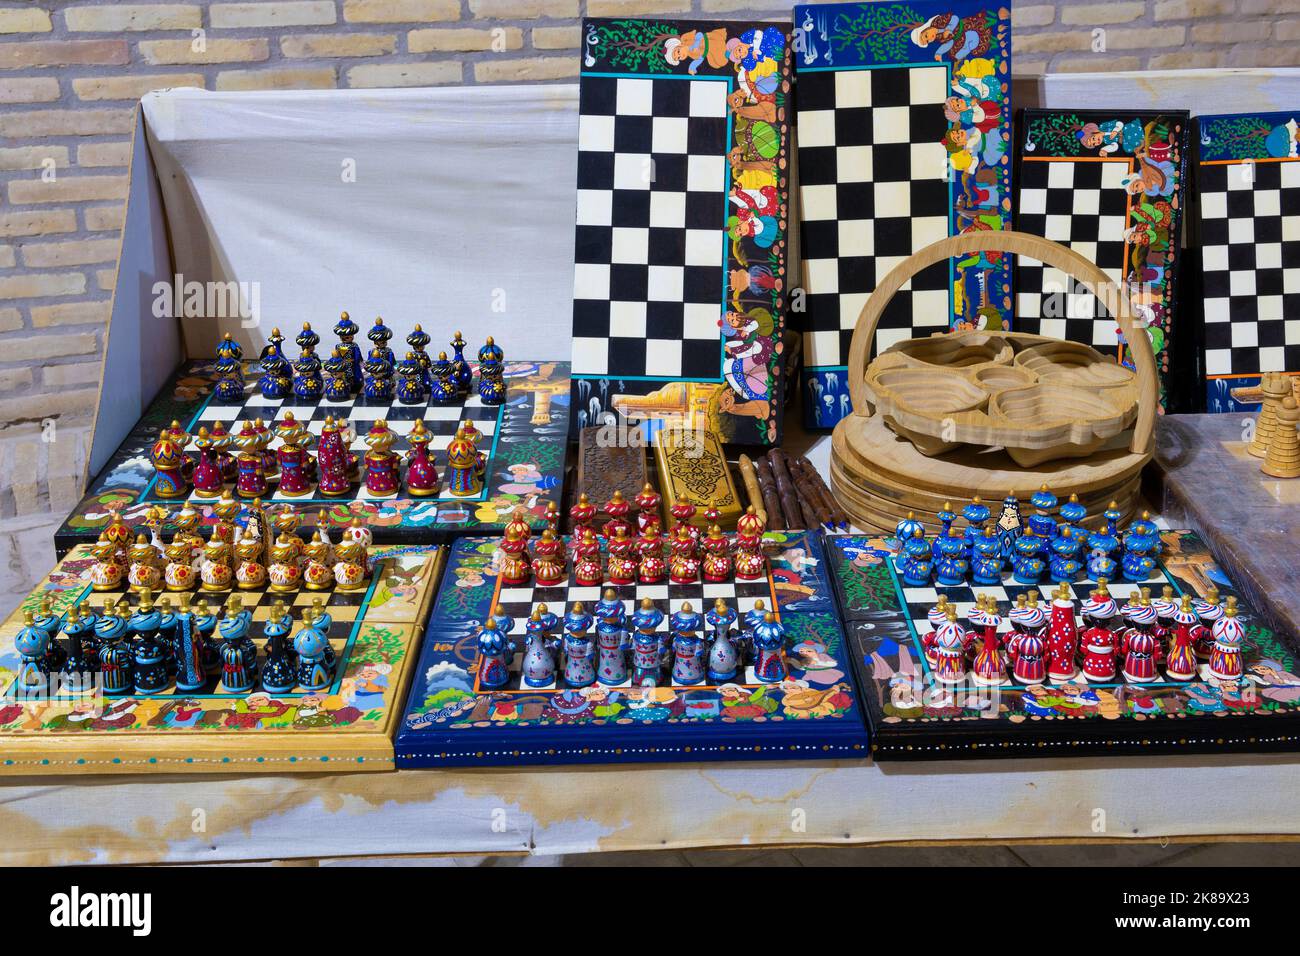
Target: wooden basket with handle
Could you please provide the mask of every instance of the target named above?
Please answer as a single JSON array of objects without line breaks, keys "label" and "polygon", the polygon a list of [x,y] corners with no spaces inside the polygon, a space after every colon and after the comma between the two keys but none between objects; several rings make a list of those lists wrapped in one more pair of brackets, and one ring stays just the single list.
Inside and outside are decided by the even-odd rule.
[{"label": "wooden basket with handle", "polygon": [[[1127,297],[1097,295],[1113,285],[1109,277],[1094,264],[1072,250],[1038,236],[1015,232],[985,231],[941,239],[903,261],[886,276],[864,305],[852,338],[847,369],[853,412],[835,427],[832,449],[832,486],[860,527],[887,531],[910,510],[931,527],[938,527],[937,513],[947,501],[957,504],[974,496],[996,500],[1011,493],[1029,493],[1045,484],[1062,500],[1076,494],[1092,516],[1100,516],[1113,499],[1127,512],[1137,504],[1137,483],[1141,469],[1151,457],[1158,398],[1155,359],[1146,331],[1138,327]],[[990,251],[1029,256],[1059,269],[1109,305],[1130,347],[1136,368],[1137,409],[1127,447],[1108,446],[1089,457],[1047,461],[1026,468],[1019,465],[1003,451],[960,449],[930,458],[891,430],[871,403],[866,376],[868,355],[882,314],[895,293],[923,268],[952,257]]]}]

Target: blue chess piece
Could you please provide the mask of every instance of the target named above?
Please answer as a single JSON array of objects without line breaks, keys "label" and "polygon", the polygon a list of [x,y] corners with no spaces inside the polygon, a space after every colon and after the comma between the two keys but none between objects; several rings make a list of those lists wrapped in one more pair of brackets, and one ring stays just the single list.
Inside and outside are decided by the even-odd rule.
[{"label": "blue chess piece", "polygon": [[258,386],[259,391],[263,397],[272,400],[282,400],[288,396],[291,382],[289,361],[278,355],[270,355],[262,360],[262,374],[259,379]]},{"label": "blue chess piece", "polygon": [[394,354],[387,344],[392,337],[392,330],[385,325],[381,317],[376,317],[375,323],[367,334],[367,338],[372,342],[371,356],[379,355],[387,362],[390,368],[396,363]]},{"label": "blue chess piece", "polygon": [[903,554],[900,570],[901,577],[905,585],[913,587],[926,587],[930,585],[933,566],[931,545],[926,541],[920,529],[917,529],[912,537],[903,543]]},{"label": "blue chess piece", "polygon": [[406,341],[411,351],[407,355],[413,355],[420,365],[423,391],[427,393],[432,387],[433,379],[430,373],[431,360],[426,350],[431,338],[422,328],[420,324],[416,324],[412,333],[407,336]]},{"label": "blue chess piece", "polygon": [[408,405],[415,405],[424,404],[425,399],[424,380],[424,371],[418,359],[413,352],[408,352],[405,358],[397,365],[396,372],[398,376],[398,381],[396,392],[398,402]]},{"label": "blue chess piece", "polygon": [[392,377],[392,366],[383,356],[378,349],[374,349],[364,365],[365,377],[363,392],[367,403],[379,405],[391,403],[394,396]]},{"label": "blue chess piece", "polygon": [[297,681],[297,667],[288,642],[292,625],[282,606],[277,602],[268,621],[264,624],[263,631],[266,641],[266,657],[261,670],[262,687],[268,694],[283,694],[291,692]]},{"label": "blue chess piece", "polygon": [[440,352],[437,360],[432,363],[430,373],[434,380],[429,396],[430,403],[436,405],[447,405],[456,402],[459,397],[452,376],[452,365],[445,352]]},{"label": "blue chess piece", "polygon": [[993,586],[1001,584],[1001,577],[1004,564],[1000,543],[987,526],[982,533],[974,538],[972,543],[971,574],[973,584],[984,586]]},{"label": "blue chess piece", "polygon": [[952,535],[948,535],[937,539],[939,558],[933,563],[937,582],[944,586],[959,586],[965,583],[965,577],[970,565],[964,556],[965,544],[962,538]]},{"label": "blue chess piece", "polygon": [[472,381],[472,371],[464,355],[466,344],[461,332],[457,331],[451,343],[454,353],[452,361],[452,382],[460,396],[467,395],[471,389]]},{"label": "blue chess piece", "polygon": [[341,315],[333,330],[340,340],[337,350],[347,361],[349,368],[347,379],[351,394],[355,394],[361,387],[362,379],[362,364],[363,358],[361,348],[353,341],[360,329],[345,310]]},{"label": "blue chess piece", "polygon": [[327,662],[326,650],[330,648],[326,634],[312,626],[303,629],[295,636],[293,645],[298,657],[298,681],[307,691],[320,691],[329,687],[333,679],[332,667]]},{"label": "blue chess piece", "polygon": [[50,674],[46,664],[46,658],[50,643],[50,636],[47,631],[35,625],[32,612],[26,611],[24,617],[25,625],[19,632],[15,639],[15,648],[20,656],[18,675],[14,687],[17,695],[43,694],[48,688]]},{"label": "blue chess piece", "polygon": [[293,391],[296,399],[305,403],[314,403],[319,401],[323,394],[323,384],[321,376],[321,364],[319,359],[314,353],[305,350],[294,365]]},{"label": "blue chess piece", "polygon": [[327,400],[333,402],[348,402],[355,391],[351,384],[351,369],[349,359],[345,356],[340,348],[336,348],[333,354],[323,362],[323,368],[327,377],[324,384],[324,395]]}]

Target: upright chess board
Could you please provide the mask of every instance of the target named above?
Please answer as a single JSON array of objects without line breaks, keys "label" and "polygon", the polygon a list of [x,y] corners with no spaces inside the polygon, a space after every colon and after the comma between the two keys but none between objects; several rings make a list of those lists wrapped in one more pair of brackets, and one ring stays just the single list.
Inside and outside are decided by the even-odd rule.
[{"label": "upright chess board", "polygon": [[[280,595],[265,589],[235,592],[254,618],[249,633],[259,648],[258,666],[264,662],[262,627],[276,599],[290,607],[297,634],[302,610],[320,597],[333,619],[328,637],[337,657],[334,681],[326,690],[268,694],[259,685],[244,695],[227,692],[213,676],[202,690],[182,694],[170,685],[157,694],[106,697],[96,691],[73,695],[63,690],[34,700],[17,697],[14,685],[20,661],[12,642],[23,625],[23,611],[37,609],[48,596],[57,614],[86,599],[98,610],[109,598],[136,606],[138,597],[120,592],[95,592],[89,588],[90,548],[79,544],[0,626],[0,774],[154,772],[297,772],[390,770],[393,766],[392,732],[446,552],[440,547],[376,547],[372,549],[373,572],[366,587],[355,592],[301,590]],[[195,592],[193,602],[204,596],[217,611],[231,592]]]},{"label": "upright chess board", "polygon": [[[268,400],[257,391],[257,363],[246,363],[246,390],[242,402],[225,404],[214,398],[215,375],[212,362],[191,362],[180,368],[90,485],[86,495],[55,535],[56,550],[63,555],[76,543],[93,542],[118,507],[128,524],[142,524],[149,509],[161,505],[179,509],[185,499],[161,499],[148,453],[161,430],[175,420],[192,435],[219,420],[235,434],[245,421],[261,418],[271,427],[291,411],[317,437],[327,416],[346,418],[356,435],[350,446],[359,456],[365,453],[364,435],[374,421],[384,418],[399,437],[393,449],[403,456],[410,446],[406,437],[418,417],[434,436],[430,451],[445,483],[446,448],[460,423],[472,423],[481,434],[479,446],[486,457],[486,485],[480,494],[465,498],[449,495],[444,484],[436,496],[412,497],[405,489],[405,461],[401,470],[403,485],[396,497],[375,498],[359,480],[345,497],[325,498],[313,488],[307,496],[293,498],[279,493],[278,479],[271,479],[267,503],[303,509],[303,533],[309,537],[318,520],[337,530],[359,517],[369,525],[378,543],[424,543],[471,530],[499,531],[517,507],[523,507],[533,524],[542,526],[548,501],[561,499],[568,420],[569,384],[567,364],[511,362],[505,367],[506,401],[501,407],[485,407],[476,394],[453,405],[370,405],[362,398],[340,403],[322,401],[303,406],[294,399]],[[211,524],[214,500],[200,498],[191,490],[187,496]]]},{"label": "upright chess board", "polygon": [[[1005,619],[1009,605],[1029,587],[1007,581],[995,587],[978,586],[914,588],[903,585],[897,566],[898,542],[892,538],[845,535],[827,535],[831,570],[867,712],[874,759],[932,759],[1117,754],[1300,751],[1300,643],[1295,635],[1274,632],[1256,613],[1194,531],[1164,531],[1162,560],[1148,582],[1108,581],[1108,589],[1119,604],[1140,587],[1151,587],[1157,597],[1167,582],[1179,593],[1202,597],[1212,588],[1236,597],[1247,636],[1243,649],[1246,672],[1242,681],[1220,682],[1203,672],[1191,683],[1162,679],[1148,684],[1094,683],[1083,679],[1026,686],[1009,680],[996,687],[935,682],[921,648],[920,637],[931,629],[925,616],[941,593],[948,596],[964,623],[978,595],[993,594]],[[1083,601],[1096,583],[1082,580],[1069,586],[1076,601]],[[1038,588],[1045,612],[1054,586],[1049,582]]]},{"label": "upright chess board", "polygon": [[780,532],[768,534],[769,579],[751,584],[635,586],[616,589],[630,611],[639,597],[650,597],[666,615],[688,599],[697,609],[721,596],[739,610],[750,610],[759,597],[776,610],[787,631],[788,680],[777,684],[758,684],[749,673],[726,685],[635,687],[520,687],[517,673],[505,689],[487,691],[478,686],[477,630],[497,602],[516,619],[516,635],[539,600],[558,616],[578,600],[593,606],[603,588],[502,588],[494,560],[498,539],[462,538],[453,545],[444,582],[433,611],[396,747],[400,767],[649,762],[691,760],[831,758],[866,754],[861,702],[832,595],[819,532]]}]

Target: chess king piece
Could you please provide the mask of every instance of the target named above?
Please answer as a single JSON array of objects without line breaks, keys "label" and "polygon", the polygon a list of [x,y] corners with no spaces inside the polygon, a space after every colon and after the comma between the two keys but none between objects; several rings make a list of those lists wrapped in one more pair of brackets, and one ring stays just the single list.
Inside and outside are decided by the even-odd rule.
[{"label": "chess king piece", "polygon": [[644,598],[633,616],[632,681],[633,686],[657,686],[664,661],[664,648],[658,630],[665,617],[650,598]]},{"label": "chess king piece", "polygon": [[1005,679],[1006,662],[998,632],[1001,621],[995,600],[985,600],[979,619],[980,635],[980,645],[972,661],[972,678],[975,683],[986,686],[1000,685]]},{"label": "chess king piece", "polygon": [[479,628],[476,641],[478,661],[478,683],[481,690],[492,690],[502,688],[509,682],[509,670],[507,659],[509,646],[507,637],[498,630],[497,623],[489,617]]},{"label": "chess king piece", "polygon": [[372,349],[363,366],[365,374],[363,393],[366,403],[370,405],[386,405],[394,400],[393,366],[383,355],[380,349]]},{"label": "chess king piece", "polygon": [[457,331],[450,344],[453,350],[453,354],[451,370],[451,378],[458,396],[462,397],[468,395],[470,391],[473,377],[471,368],[465,358],[464,352],[466,347],[466,343],[460,331]]},{"label": "chess king piece", "polygon": [[702,683],[706,676],[705,645],[699,634],[702,621],[701,615],[694,610],[690,602],[685,602],[677,613],[673,614],[670,620],[673,657],[672,675],[674,683],[690,686]]},{"label": "chess king piece", "polygon": [[544,530],[535,545],[532,569],[538,587],[554,587],[562,585],[566,577],[566,561],[564,540],[549,529]]},{"label": "chess king piece", "polygon": [[534,610],[526,625],[527,646],[522,665],[522,680],[525,685],[535,688],[546,687],[554,682],[556,670],[556,663],[548,643],[549,635],[540,608]]},{"label": "chess king piece", "polygon": [[1174,625],[1172,639],[1165,663],[1165,669],[1168,679],[1179,681],[1190,681],[1197,676],[1198,664],[1195,646],[1191,631],[1198,619],[1192,608],[1192,596],[1186,593],[1182,598],[1179,606],[1173,616]]},{"label": "chess king piece", "polygon": [[410,448],[407,454],[406,483],[408,493],[413,497],[426,497],[436,494],[438,489],[439,475],[435,464],[429,452],[429,447],[433,436],[428,432],[422,419],[417,419],[407,437]]},{"label": "chess king piece", "polygon": [[479,383],[478,387],[480,399],[485,406],[497,406],[502,404],[505,399],[503,352],[490,335],[479,352]]},{"label": "chess king piece", "polygon": [[45,694],[49,687],[50,675],[46,661],[50,640],[48,632],[35,625],[33,612],[29,610],[24,613],[24,626],[15,637],[14,646],[19,655],[19,667],[14,686],[15,697],[23,697]]},{"label": "chess king piece", "polygon": [[286,411],[283,420],[275,426],[275,431],[281,442],[276,454],[280,476],[277,493],[289,497],[301,497],[310,493],[311,487],[309,474],[310,458],[308,451],[312,436],[306,427],[294,417],[293,413]]},{"label": "chess king piece", "polygon": [[351,488],[350,470],[349,432],[346,422],[329,416],[324,423],[319,441],[317,455],[318,491],[326,497],[341,497],[347,495]]},{"label": "chess king piece", "polygon": [[334,334],[341,340],[336,348],[348,362],[349,371],[347,376],[350,394],[355,394],[360,389],[362,380],[362,350],[354,340],[360,329],[346,311],[343,311],[333,329]]},{"label": "chess king piece", "polygon": [[1261,377],[1260,389],[1263,394],[1260,413],[1257,417],[1253,437],[1247,448],[1249,454],[1262,459],[1266,457],[1268,448],[1274,437],[1278,423],[1278,415],[1283,399],[1291,394],[1291,387],[1286,377],[1276,373],[1266,373]]},{"label": "chess king piece", "polygon": [[269,694],[278,695],[291,692],[297,683],[297,664],[289,642],[292,623],[282,602],[276,601],[270,609],[270,617],[263,626],[265,641],[265,659],[261,668],[261,681],[263,690]]},{"label": "chess king piece", "polygon": [[1214,623],[1213,630],[1214,642],[1209,660],[1208,675],[1218,681],[1239,681],[1243,678],[1244,668],[1241,646],[1245,638],[1245,630],[1238,617],[1237,599],[1233,596],[1229,596],[1221,618]]},{"label": "chess king piece", "polygon": [[302,628],[293,639],[293,646],[297,656],[297,681],[306,691],[317,692],[328,689],[333,681],[333,656],[328,637],[327,624],[323,628],[320,618],[313,613],[310,626]]},{"label": "chess king piece", "polygon": [[453,495],[459,497],[471,497],[479,494],[482,489],[482,474],[480,456],[474,441],[467,438],[462,424],[447,449],[448,461],[446,472],[446,489]]},{"label": "chess king piece", "polygon": [[732,639],[732,629],[738,618],[737,610],[728,607],[723,598],[717,598],[712,609],[705,614],[705,624],[714,632],[707,659],[707,675],[709,682],[717,684],[726,683],[735,679],[738,671],[740,655]]},{"label": "chess king piece", "polygon": [[946,621],[936,632],[934,643],[934,659],[932,672],[935,680],[941,684],[954,684],[963,681],[965,677],[965,647],[967,639],[965,632],[958,621],[955,607],[949,607]]},{"label": "chess king piece", "polygon": [[1121,643],[1121,653],[1124,657],[1123,676],[1129,683],[1148,683],[1159,679],[1158,666],[1162,653],[1161,645],[1152,632],[1152,628],[1157,619],[1156,610],[1145,600],[1129,614],[1130,628],[1124,633]]},{"label": "chess king piece", "polygon": [[912,537],[903,542],[903,558],[899,571],[904,584],[910,587],[930,587],[934,567],[932,546],[925,540],[921,528],[915,528]]},{"label": "chess king piece", "polygon": [[420,405],[425,403],[426,391],[424,383],[426,370],[413,351],[408,351],[405,356],[397,365],[395,370],[398,377],[396,396],[399,403],[407,405]]},{"label": "chess king piece", "polygon": [[1300,409],[1295,398],[1289,394],[1281,401],[1276,413],[1276,423],[1261,470],[1266,475],[1277,478],[1293,478],[1300,477],[1300,435],[1297,431],[1297,425],[1300,421]]},{"label": "chess king piece", "polygon": [[232,337],[230,333],[226,333],[216,349],[217,362],[214,369],[218,377],[214,390],[215,399],[224,404],[237,404],[244,399],[244,382],[242,364],[243,349]]},{"label": "chess king piece", "polygon": [[628,678],[626,661],[623,651],[626,626],[625,611],[623,603],[612,589],[608,589],[595,609],[598,654],[597,679],[602,685],[617,686]]},{"label": "chess king piece", "polygon": [[224,486],[224,474],[219,461],[217,444],[205,427],[200,427],[198,434],[194,440],[199,456],[192,477],[195,494],[201,498],[215,498],[220,496]]},{"label": "chess king piece", "polygon": [[567,686],[577,688],[589,686],[596,681],[596,671],[594,663],[595,647],[589,633],[593,625],[594,619],[585,609],[582,602],[576,602],[570,612],[565,616],[564,629],[565,633],[564,646],[564,680]]},{"label": "chess king piece", "polygon": [[399,456],[391,450],[397,436],[388,426],[386,421],[381,419],[373,424],[364,439],[369,449],[365,456],[365,486],[370,496],[383,498],[396,496],[400,486]]},{"label": "chess king piece", "polygon": [[343,403],[348,402],[354,393],[352,385],[352,368],[349,360],[338,346],[322,363],[324,375],[324,397],[328,402]]},{"label": "chess king piece", "polygon": [[1080,610],[1085,627],[1080,639],[1083,652],[1082,675],[1086,680],[1098,682],[1110,682],[1116,678],[1116,637],[1109,624],[1118,613],[1118,608],[1106,588],[1106,581],[1102,579]]},{"label": "chess king piece", "polygon": [[767,612],[762,623],[755,626],[753,639],[755,651],[754,673],[757,680],[763,683],[778,683],[787,677],[787,668],[785,652],[785,629],[772,612]]},{"label": "chess king piece", "polygon": [[751,504],[737,522],[736,551],[734,562],[736,579],[743,581],[753,581],[764,577],[766,572],[766,563],[762,550],[762,537],[765,529],[763,521]]},{"label": "chess king piece", "polygon": [[995,524],[997,537],[1002,545],[1004,559],[1010,561],[1016,553],[1015,546],[1019,537],[1027,530],[1021,517],[1018,498],[1013,490],[1004,498],[1001,511]]},{"label": "chess king piece", "polygon": [[1078,632],[1075,620],[1075,608],[1068,586],[1062,584],[1053,596],[1049,618],[1047,647],[1049,659],[1048,675],[1052,680],[1065,682],[1074,679],[1076,675],[1075,656],[1078,645]]},{"label": "chess king piece", "polygon": [[155,473],[154,489],[161,498],[176,498],[186,496],[189,487],[185,471],[187,462],[184,449],[189,440],[189,436],[179,429],[178,423],[173,423],[176,429],[164,429],[161,435],[151,446],[150,457]]}]

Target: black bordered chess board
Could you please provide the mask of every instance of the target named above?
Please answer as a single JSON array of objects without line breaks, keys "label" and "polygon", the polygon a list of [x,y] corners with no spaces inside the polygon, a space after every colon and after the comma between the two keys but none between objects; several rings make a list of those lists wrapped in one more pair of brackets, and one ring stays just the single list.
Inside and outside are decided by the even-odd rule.
[{"label": "black bordered chess board", "polygon": [[[947,125],[942,108],[948,92],[949,68],[937,64],[845,71],[800,71],[797,139],[800,181],[802,263],[807,306],[802,322],[805,333],[805,363],[813,367],[843,366],[847,361],[852,334],[865,302],[885,275],[904,258],[948,235],[952,190],[942,141]],[[880,319],[872,355],[901,340],[930,334],[950,328],[948,263],[937,263],[915,275],[891,301]]]},{"label": "black bordered chess board", "polygon": [[[1020,166],[1016,229],[1061,243],[1100,267],[1117,287],[1125,274],[1129,202],[1122,180],[1131,172],[1131,159],[1032,159],[1024,156]],[[1019,256],[1016,268],[1017,330],[1088,344],[1113,357],[1118,351],[1118,324],[1101,301],[1063,272],[1027,256]]]}]

